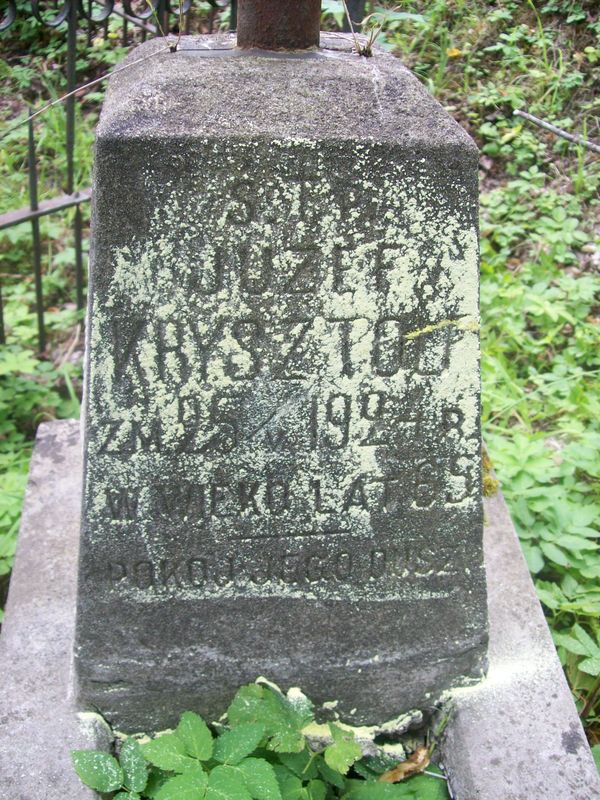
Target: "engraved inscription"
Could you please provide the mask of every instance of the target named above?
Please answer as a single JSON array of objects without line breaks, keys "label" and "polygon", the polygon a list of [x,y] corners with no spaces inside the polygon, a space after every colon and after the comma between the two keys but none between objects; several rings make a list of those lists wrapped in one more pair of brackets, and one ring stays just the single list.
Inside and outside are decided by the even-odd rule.
[{"label": "engraved inscription", "polygon": [[97,285],[90,331],[91,354],[88,387],[86,517],[88,528],[112,532],[115,552],[102,556],[107,582],[122,592],[192,592],[194,597],[236,593],[267,596],[307,590],[320,598],[353,597],[356,585],[390,596],[425,597],[430,576],[447,576],[450,593],[456,553],[447,543],[448,530],[468,531],[479,517],[478,348],[477,321],[477,232],[468,212],[469,193],[457,186],[452,203],[432,178],[427,161],[402,164],[379,156],[369,143],[357,145],[342,176],[326,150],[301,142],[280,142],[272,162],[259,163],[244,147],[222,162],[192,165],[181,187],[169,185],[146,230],[111,252]]},{"label": "engraved inscription", "polygon": [[[455,460],[409,459],[393,472],[382,475],[366,473],[341,481],[330,476],[315,477],[306,475],[300,470],[290,479],[274,476],[264,479],[253,477],[227,479],[216,475],[206,481],[192,481],[188,478],[150,484],[144,500],[139,493],[123,488],[109,492],[106,513],[113,522],[125,524],[141,520],[167,520],[172,527],[178,520],[189,529],[197,529],[209,534],[212,523],[227,519],[247,520],[254,524],[253,538],[282,538],[299,536],[293,525],[289,526],[262,528],[257,524],[266,519],[270,522],[302,520],[313,520],[312,536],[330,530],[333,519],[340,528],[352,527],[351,511],[361,510],[370,515],[376,513],[385,516],[407,515],[407,504],[413,514],[421,509],[444,508],[458,504],[467,499],[472,488],[471,479],[462,472]],[[246,528],[230,532],[230,539],[248,538]]]},{"label": "engraved inscription", "polygon": [[[412,371],[420,375],[440,376],[448,366],[452,344],[458,337],[452,325],[432,332],[425,331],[413,339],[414,333],[400,318],[384,317],[371,321],[365,318],[323,318],[295,317],[282,319],[273,324],[263,317],[243,317],[227,323],[219,320],[211,329],[201,330],[194,320],[164,323],[137,323],[125,332],[118,323],[113,329],[111,339],[117,343],[114,376],[115,390],[130,390],[147,376],[147,355],[139,348],[140,339],[149,338],[158,376],[162,381],[176,377],[180,386],[190,382],[192,368],[201,381],[207,381],[209,371],[222,371],[235,381],[251,381],[260,376],[289,380],[319,377],[319,363],[310,358],[324,331],[335,344],[335,356],[327,366],[332,377],[351,376],[363,371],[374,377],[393,377],[402,371]],[[231,348],[224,358],[222,343],[229,342]],[[364,343],[357,353],[357,339]],[[193,356],[189,351],[188,343],[193,349]]]},{"label": "engraved inscription", "polygon": [[435,570],[428,564],[431,554],[410,541],[401,546],[372,546],[347,548],[336,543],[327,547],[316,545],[302,551],[281,550],[273,551],[260,550],[252,554],[235,552],[218,555],[212,552],[200,553],[173,558],[109,561],[104,569],[105,580],[114,586],[122,588],[151,589],[157,592],[175,588],[201,589],[222,586],[259,588],[269,584],[305,587],[322,583],[335,585],[349,582],[367,585],[374,580],[402,578],[407,588],[419,582],[423,588],[434,576],[439,587],[440,577],[445,585],[445,591],[450,593],[452,578],[456,576],[451,548],[436,550],[437,566]]}]

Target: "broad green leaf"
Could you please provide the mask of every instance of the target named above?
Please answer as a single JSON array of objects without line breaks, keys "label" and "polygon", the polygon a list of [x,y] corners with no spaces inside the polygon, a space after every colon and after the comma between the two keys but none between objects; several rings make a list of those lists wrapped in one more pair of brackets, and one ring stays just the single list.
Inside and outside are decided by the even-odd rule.
[{"label": "broad green leaf", "polygon": [[446,787],[445,780],[422,775],[418,775],[404,781],[394,784],[379,782],[372,782],[351,780],[347,782],[348,792],[344,797],[350,800],[448,800],[449,796]]},{"label": "broad green leaf", "polygon": [[304,749],[306,741],[302,730],[313,721],[314,717],[312,704],[305,696],[300,694],[291,697],[287,697],[265,686],[265,702],[272,714],[278,718],[276,723],[269,732],[270,736],[269,749],[281,753],[291,753],[300,752]]},{"label": "broad green leaf", "polygon": [[123,772],[115,758],[105,752],[86,750],[78,750],[70,752],[74,767],[80,779],[89,787],[100,792],[110,792],[121,788],[123,781]]},{"label": "broad green leaf", "polygon": [[594,656],[583,659],[577,666],[580,670],[584,672],[593,676],[597,676],[600,675],[600,656]]},{"label": "broad green leaf", "polygon": [[561,589],[567,597],[571,598],[579,592],[584,588],[579,584],[574,576],[570,574],[563,575],[560,585]]},{"label": "broad green leaf", "polygon": [[255,750],[265,735],[265,726],[261,723],[245,723],[224,733],[215,741],[213,754],[214,759],[224,764],[236,765]]},{"label": "broad green leaf", "polygon": [[590,591],[587,596],[583,596],[572,602],[565,603],[561,606],[561,610],[568,611],[578,614],[595,617],[600,616],[600,597],[596,596]]},{"label": "broad green leaf", "polygon": [[11,348],[13,349],[4,348],[0,353],[0,376],[10,375],[12,373],[34,373],[38,364],[37,360],[34,358],[23,349]]},{"label": "broad green leaf", "polygon": [[279,786],[273,766],[267,761],[261,758],[247,758],[240,763],[238,767],[244,775],[246,786],[252,796],[256,800],[282,800]]},{"label": "broad green leaf", "polygon": [[573,634],[584,647],[588,656],[600,656],[600,647],[591,637],[579,624],[575,624],[573,628]]},{"label": "broad green leaf", "polygon": [[142,792],[146,786],[148,778],[147,764],[138,742],[132,738],[128,738],[124,743],[121,749],[120,758],[120,764],[123,770],[124,776],[123,782],[126,787],[133,792]]},{"label": "broad green leaf", "polygon": [[216,767],[212,770],[208,779],[208,783],[206,795],[206,800],[252,800],[251,796],[246,786],[244,775],[239,768],[226,765],[221,765]]},{"label": "broad green leaf", "polygon": [[147,784],[144,791],[144,796],[154,800],[160,789],[172,775],[153,766],[150,769],[150,770]]},{"label": "broad green leaf", "polygon": [[165,782],[154,796],[155,800],[203,800],[207,789],[207,776],[200,765],[196,764],[184,773],[169,779]]},{"label": "broad green leaf", "polygon": [[340,773],[328,766],[321,755],[319,755],[314,760],[317,767],[318,771],[326,782],[340,789],[344,789],[345,783],[344,779],[340,774]]},{"label": "broad green leaf", "polygon": [[140,800],[140,795],[136,792],[123,791],[113,796],[113,800]]},{"label": "broad green leaf", "polygon": [[587,651],[583,645],[571,636],[560,633],[553,633],[552,637],[556,645],[564,647],[568,652],[583,656],[587,655]]},{"label": "broad green leaf", "polygon": [[533,545],[534,546],[529,545],[525,542],[521,543],[524,555],[526,559],[529,570],[534,574],[536,574],[542,570],[545,564],[540,547]]},{"label": "broad green leaf", "polygon": [[408,780],[396,785],[407,790],[406,798],[414,798],[414,800],[450,800],[445,779],[431,777],[427,775],[416,775]]},{"label": "broad green leaf", "polygon": [[249,722],[260,722],[264,724],[267,737],[269,737],[269,749],[278,752],[301,752],[306,742],[301,730],[313,720],[312,705],[304,696],[288,698],[270,687],[256,684],[243,687],[238,691],[228,710],[228,718],[232,727]]},{"label": "broad green leaf", "polygon": [[597,745],[593,745],[591,749],[595,764],[599,774],[600,774],[600,744],[595,744]]},{"label": "broad green leaf", "polygon": [[558,586],[547,581],[536,581],[536,591],[542,603],[552,610],[557,610],[562,607],[563,604],[567,602],[567,599]]},{"label": "broad green leaf", "polygon": [[[368,756],[361,760],[369,769],[378,775],[380,775],[397,765],[401,759],[401,755],[397,753],[391,753],[383,751],[379,751],[376,755]],[[353,768],[356,768],[356,763]]]},{"label": "broad green leaf", "polygon": [[600,507],[597,505],[586,505],[584,506],[577,506],[572,509],[571,515],[573,524],[578,527],[585,527],[594,524],[600,516]]},{"label": "broad green leaf", "polygon": [[164,770],[178,772],[183,772],[197,763],[196,761],[187,756],[184,743],[174,734],[169,733],[160,736],[143,745],[142,750],[144,757],[152,764]]},{"label": "broad green leaf", "polygon": [[598,544],[590,539],[578,536],[566,534],[562,534],[559,540],[561,547],[579,553],[583,551],[591,551],[598,550]]},{"label": "broad green leaf", "polygon": [[301,753],[283,753],[279,754],[279,761],[296,775],[303,780],[308,780],[318,777],[317,759],[316,755],[305,748]]},{"label": "broad green leaf", "polygon": [[347,731],[334,724],[330,723],[329,729],[334,741],[324,750],[324,758],[327,765],[333,769],[344,775],[346,774],[353,763],[362,757],[362,751],[359,744],[356,741],[352,731]]},{"label": "broad green leaf", "polygon": [[308,793],[309,800],[325,800],[327,793],[327,788],[326,784],[322,780],[314,779],[309,782],[306,788]]},{"label": "broad green leaf", "polygon": [[564,567],[570,567],[570,561],[565,552],[551,542],[540,542],[540,547],[545,556],[557,564]]},{"label": "broad green leaf", "polygon": [[596,581],[600,578],[600,559],[598,559],[598,563],[594,563],[587,560],[574,557],[573,562],[583,577]]},{"label": "broad green leaf", "polygon": [[282,800],[298,800],[302,797],[303,791],[302,781],[288,769],[276,763],[273,767],[281,792]]},{"label": "broad green leaf", "polygon": [[288,726],[285,728],[280,728],[272,733],[268,745],[269,749],[275,752],[282,753],[293,753],[301,751],[305,745],[305,738],[303,734],[293,726]]},{"label": "broad green leaf", "polygon": [[[353,769],[357,774],[363,778],[368,781],[374,781],[378,779],[379,774],[369,769],[364,759],[358,761],[353,765]],[[334,774],[340,775],[333,770],[330,771]]]},{"label": "broad green leaf", "polygon": [[299,690],[295,689],[290,689],[285,699],[284,697],[275,692],[271,692],[284,700],[286,705],[291,709],[296,718],[297,723],[303,727],[310,723],[314,720],[313,704],[311,700]]},{"label": "broad green leaf", "polygon": [[249,722],[265,722],[264,717],[264,706],[263,702],[264,694],[264,687],[257,684],[250,684],[241,687],[237,692],[227,711],[227,715],[229,723],[232,727]]},{"label": "broad green leaf", "polygon": [[212,757],[213,749],[213,737],[208,727],[202,718],[193,712],[185,712],[182,716],[175,732],[185,745],[186,752],[190,755],[202,761],[207,761]]},{"label": "broad green leaf", "polygon": [[372,782],[353,780],[347,783],[348,791],[344,797],[350,800],[399,800],[400,798],[411,797],[412,791],[407,796],[406,787],[401,784],[394,784],[379,782]]}]

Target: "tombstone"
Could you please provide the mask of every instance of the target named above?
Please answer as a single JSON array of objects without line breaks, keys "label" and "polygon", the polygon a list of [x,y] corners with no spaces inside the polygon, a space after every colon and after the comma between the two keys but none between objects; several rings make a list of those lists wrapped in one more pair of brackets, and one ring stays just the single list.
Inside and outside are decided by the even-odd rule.
[{"label": "tombstone", "polygon": [[396,59],[384,53],[360,58],[347,37],[322,36],[321,49],[302,53],[239,51],[228,36],[185,38],[177,53],[165,52],[161,40],[148,41],[128,57],[131,67],[112,78],[97,132],[85,421],[85,480],[78,602],[76,664],[81,700],[124,730],[161,729],[189,707],[211,718],[221,713],[238,685],[264,675],[284,687],[299,686],[318,702],[335,700],[342,719],[367,724],[428,704],[447,688],[480,678],[486,665],[486,602],[483,566],[479,428],[477,150],[470,138]]}]

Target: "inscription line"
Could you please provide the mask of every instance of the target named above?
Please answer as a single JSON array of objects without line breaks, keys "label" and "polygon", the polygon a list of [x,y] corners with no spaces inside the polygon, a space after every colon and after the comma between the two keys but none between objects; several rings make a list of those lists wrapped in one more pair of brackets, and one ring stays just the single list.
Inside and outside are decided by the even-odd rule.
[{"label": "inscription line", "polygon": [[240,537],[233,537],[238,541],[242,541],[268,539],[278,539],[283,540],[295,538],[305,538],[309,537],[351,535],[351,531],[348,529],[330,529],[332,530],[316,531],[303,533],[282,535],[283,534],[253,534]]}]

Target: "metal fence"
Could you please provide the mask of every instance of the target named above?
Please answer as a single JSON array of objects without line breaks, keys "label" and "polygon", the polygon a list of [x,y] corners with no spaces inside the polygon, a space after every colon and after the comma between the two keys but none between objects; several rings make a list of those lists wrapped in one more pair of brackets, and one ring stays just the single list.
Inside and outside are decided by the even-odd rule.
[{"label": "metal fence", "polygon": [[[91,200],[91,188],[80,188],[75,185],[76,96],[72,94],[64,100],[66,123],[66,172],[63,192],[42,202],[38,201],[38,168],[33,119],[28,119],[28,206],[0,214],[0,231],[28,222],[31,226],[32,268],[35,287],[35,301],[39,351],[45,351],[47,338],[44,318],[44,303],[42,257],[42,238],[40,232],[40,217],[74,208],[72,231],[75,254],[75,301],[79,311],[84,305],[83,223],[81,206]],[[67,42],[65,94],[72,93],[77,87],[76,61],[82,55],[76,39],[82,31],[86,33],[87,47],[91,45],[99,26],[107,33],[110,16],[121,19],[120,43],[123,47],[131,44],[132,27],[139,31],[141,41],[156,34],[161,29],[166,32],[179,22],[180,8],[167,0],[153,0],[134,9],[130,0],[117,4],[112,0],[105,0],[102,4],[96,0],[65,0],[53,10],[42,10],[38,0],[31,0],[30,12],[43,26],[65,33]],[[230,28],[235,29],[237,0],[225,1],[210,0],[211,12],[208,16],[209,33],[213,30],[216,14],[230,4]],[[0,32],[9,29],[17,21],[19,10],[15,0],[8,0],[0,24]],[[192,0],[184,0],[182,9],[184,32],[189,33],[192,7]],[[0,344],[6,344],[1,282],[0,284]]]},{"label": "metal fence", "polygon": [[[81,54],[77,42],[78,33],[85,32],[89,48],[98,28],[103,28],[106,35],[110,18],[118,17],[121,22],[120,42],[123,47],[132,43],[132,27],[137,30],[142,41],[162,31],[166,32],[179,23],[181,12],[185,34],[189,33],[193,10],[193,0],[184,0],[181,11],[176,0],[123,0],[118,4],[113,0],[61,0],[47,8],[42,8],[38,0],[30,0],[29,12],[45,27],[66,33],[67,43],[66,70],[66,93],[74,92],[77,86],[76,61]],[[65,101],[66,129],[66,173],[63,192],[50,199],[38,201],[38,169],[33,121],[30,115],[28,142],[29,206],[0,213],[0,231],[28,222],[31,226],[32,258],[39,350],[42,354],[46,347],[42,258],[41,217],[74,208],[72,227],[75,255],[75,301],[79,311],[84,307],[83,222],[81,206],[91,200],[91,188],[81,188],[75,185],[75,157],[76,95],[70,94]],[[218,13],[230,7],[229,28],[235,31],[237,14],[237,0],[207,0],[211,10],[208,15],[208,33],[212,32]],[[12,27],[22,12],[23,3],[17,4],[17,0],[4,0],[0,21],[0,32]],[[347,0],[352,19],[361,19],[365,9],[365,0]],[[0,346],[6,343],[1,280],[0,282]]]}]

